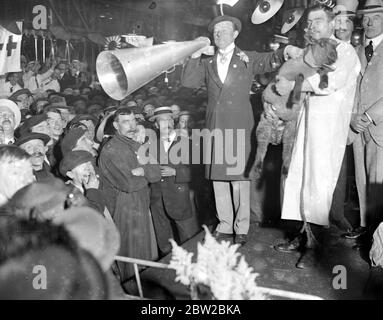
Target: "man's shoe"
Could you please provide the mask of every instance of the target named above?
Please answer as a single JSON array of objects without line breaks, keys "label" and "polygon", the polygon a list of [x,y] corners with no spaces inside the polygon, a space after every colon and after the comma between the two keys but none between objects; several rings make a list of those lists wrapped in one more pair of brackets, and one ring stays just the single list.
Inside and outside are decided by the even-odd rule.
[{"label": "man's shoe", "polygon": [[289,253],[296,252],[298,251],[301,246],[301,241],[300,237],[297,237],[291,241],[279,244],[274,246],[274,248],[276,251]]},{"label": "man's shoe", "polygon": [[235,236],[235,241],[234,241],[236,244],[240,244],[242,246],[246,244],[247,240],[247,235],[245,234],[238,234],[236,235]]},{"label": "man's shoe", "polygon": [[363,227],[359,227],[343,235],[345,239],[356,239],[358,238],[367,232],[367,228]]},{"label": "man's shoe", "polygon": [[296,268],[303,269],[310,269],[314,268],[317,264],[317,259],[316,254],[314,249],[306,249],[306,250],[299,259],[297,263],[296,264]]},{"label": "man's shoe", "polygon": [[233,234],[222,233],[217,231],[214,231],[213,236],[216,240],[217,241],[219,242],[224,241],[232,241],[233,239]]}]

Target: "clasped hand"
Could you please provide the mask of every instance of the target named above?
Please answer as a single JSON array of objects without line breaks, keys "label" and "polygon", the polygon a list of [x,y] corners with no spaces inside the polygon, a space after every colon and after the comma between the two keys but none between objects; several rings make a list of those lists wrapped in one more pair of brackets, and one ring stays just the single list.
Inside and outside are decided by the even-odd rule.
[{"label": "clasped hand", "polygon": [[351,128],[358,133],[364,132],[371,123],[371,122],[365,114],[361,114],[354,116],[352,120],[351,121]]}]

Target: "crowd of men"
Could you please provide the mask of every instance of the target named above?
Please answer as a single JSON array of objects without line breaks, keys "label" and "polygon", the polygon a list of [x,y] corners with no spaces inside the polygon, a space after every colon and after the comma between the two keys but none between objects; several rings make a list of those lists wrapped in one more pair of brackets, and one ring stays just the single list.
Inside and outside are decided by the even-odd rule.
[{"label": "crowd of men", "polygon": [[[229,240],[245,246],[249,229],[251,204],[257,196],[254,192],[251,158],[256,148],[253,137],[256,126],[249,96],[254,76],[275,71],[286,61],[305,54],[302,49],[290,45],[270,53],[243,52],[234,43],[243,26],[237,18],[223,15],[215,18],[209,26],[218,50],[214,57],[202,57],[208,50],[208,46],[193,54],[185,66],[180,80],[170,87],[161,79],[154,80],[121,101],[113,100],[104,93],[96,77],[88,74],[86,64],[76,60],[70,62],[51,59],[43,66],[37,61],[28,62],[22,57],[22,72],[9,74],[0,81],[0,239],[2,249],[0,253],[0,288],[7,288],[7,292],[0,291],[0,297],[45,297],[46,292],[24,290],[25,281],[34,281],[27,268],[37,259],[68,275],[69,282],[57,280],[57,291],[50,297],[65,298],[98,298],[119,296],[117,282],[126,283],[135,273],[130,264],[113,262],[114,254],[147,260],[155,260],[171,252],[170,237],[182,244],[200,231],[201,225],[215,222],[212,218],[216,212],[218,221],[214,234],[217,240]],[[275,249],[284,253],[304,249],[296,267],[308,268],[317,261],[318,248],[323,249],[321,238],[329,223],[331,207],[337,212],[337,218],[347,230],[346,238],[355,239],[374,231],[379,223],[383,174],[379,165],[382,146],[380,71],[383,30],[383,5],[377,0],[368,0],[362,11],[366,45],[354,48],[350,43],[356,9],[336,15],[327,6],[317,5],[308,9],[306,35],[312,39],[330,38],[337,42],[337,60],[328,75],[328,87],[322,88],[319,74],[303,80],[301,89],[305,95],[299,115],[295,141],[288,175],[282,177],[282,219],[304,221],[302,232],[292,241],[277,245]],[[336,207],[338,203],[344,203],[345,175],[345,147],[353,142],[356,176],[361,212],[360,227],[353,229]],[[173,161],[181,145],[192,153],[197,149],[207,151],[203,143],[195,145],[191,129],[204,129],[225,131],[223,142],[213,138],[207,146],[210,158],[208,162]],[[241,172],[233,171],[233,163],[226,157],[220,160],[218,142],[244,154]],[[296,83],[279,76],[274,89],[281,95],[291,93]],[[265,105],[264,116],[275,120],[278,116],[274,106]],[[84,290],[73,291],[76,281],[80,281]],[[14,263],[26,268],[15,272]]]}]

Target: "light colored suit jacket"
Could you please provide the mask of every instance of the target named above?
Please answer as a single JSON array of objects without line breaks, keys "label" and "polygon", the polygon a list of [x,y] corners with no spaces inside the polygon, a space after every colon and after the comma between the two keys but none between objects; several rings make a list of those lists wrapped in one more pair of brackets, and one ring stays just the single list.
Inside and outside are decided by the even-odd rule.
[{"label": "light colored suit jacket", "polygon": [[383,146],[383,71],[383,41],[375,50],[374,54],[370,62],[368,64],[365,55],[364,47],[360,46],[356,48],[361,64],[361,70],[358,79],[357,88],[353,113],[357,114],[361,114],[365,112],[372,118],[373,122],[368,128],[368,130],[374,142],[380,146]]}]

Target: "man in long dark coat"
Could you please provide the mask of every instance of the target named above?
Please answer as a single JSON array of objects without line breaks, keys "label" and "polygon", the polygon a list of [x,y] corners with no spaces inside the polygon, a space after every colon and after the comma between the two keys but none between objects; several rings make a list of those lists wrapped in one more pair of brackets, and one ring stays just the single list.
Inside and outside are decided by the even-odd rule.
[{"label": "man in long dark coat", "polygon": [[[159,165],[155,164],[142,164],[139,162],[138,155],[141,144],[134,140],[137,129],[135,117],[131,110],[127,108],[121,108],[115,112],[113,125],[117,132],[115,136],[105,144],[100,154],[99,161],[99,167],[103,180],[103,191],[105,195],[106,204],[120,233],[121,237],[120,255],[136,258],[149,260],[153,258],[152,234],[152,223],[149,210],[150,198],[150,194],[149,183],[161,180],[161,173]],[[120,275],[120,281],[123,282],[134,274],[132,265],[124,263],[118,263]]]},{"label": "man in long dark coat", "polygon": [[187,87],[196,88],[206,86],[208,93],[208,106],[206,116],[206,125],[209,130],[214,130],[216,134],[212,140],[210,152],[209,159],[205,159],[206,167],[206,178],[213,181],[214,190],[219,223],[215,232],[216,239],[225,239],[232,238],[235,232],[235,242],[242,245],[246,243],[246,237],[249,228],[250,214],[250,179],[249,174],[253,165],[253,157],[255,153],[253,140],[254,126],[254,119],[250,102],[250,91],[254,75],[274,71],[283,63],[285,55],[293,58],[300,54],[302,50],[288,45],[284,50],[279,50],[274,53],[242,52],[234,43],[241,29],[241,22],[236,18],[228,16],[219,16],[212,21],[209,26],[209,31],[213,32],[215,44],[218,48],[218,52],[212,58],[200,59],[201,54],[206,52],[206,48],[194,53],[186,66],[182,79],[182,84]]}]

